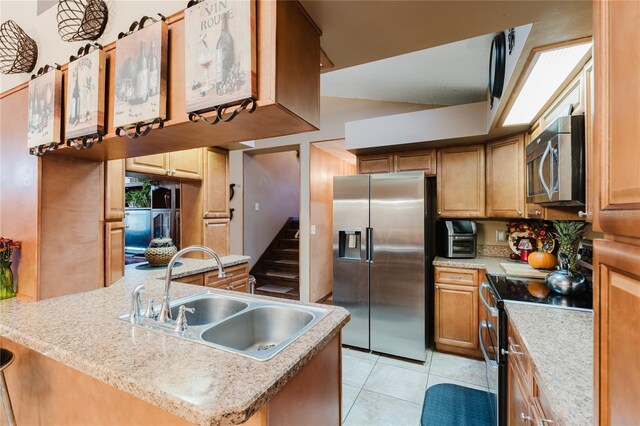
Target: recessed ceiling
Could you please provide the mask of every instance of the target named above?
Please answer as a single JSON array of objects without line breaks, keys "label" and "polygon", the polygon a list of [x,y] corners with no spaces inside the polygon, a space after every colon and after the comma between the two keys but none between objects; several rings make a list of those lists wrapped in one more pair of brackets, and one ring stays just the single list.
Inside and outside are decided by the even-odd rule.
[{"label": "recessed ceiling", "polygon": [[321,75],[321,95],[327,96],[444,105],[455,105],[486,100],[487,79],[489,68],[489,58],[491,42],[494,33],[465,40],[338,70],[326,72]]}]

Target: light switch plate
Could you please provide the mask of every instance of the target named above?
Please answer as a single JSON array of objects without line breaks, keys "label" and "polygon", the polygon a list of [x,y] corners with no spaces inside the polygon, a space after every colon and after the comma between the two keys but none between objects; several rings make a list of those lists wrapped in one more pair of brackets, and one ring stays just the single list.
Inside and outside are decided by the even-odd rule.
[{"label": "light switch plate", "polygon": [[311,231],[310,229],[311,235],[315,235],[316,233],[316,227],[315,225],[311,225]]},{"label": "light switch plate", "polygon": [[260,209],[260,203],[256,202],[255,205],[255,211],[259,211]]}]

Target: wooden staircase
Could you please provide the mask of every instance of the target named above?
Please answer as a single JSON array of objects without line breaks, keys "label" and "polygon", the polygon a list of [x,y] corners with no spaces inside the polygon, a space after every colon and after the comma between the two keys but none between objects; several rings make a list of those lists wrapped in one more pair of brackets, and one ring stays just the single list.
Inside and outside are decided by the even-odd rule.
[{"label": "wooden staircase", "polygon": [[250,274],[256,278],[256,294],[299,300],[299,217],[290,217],[251,270]]}]

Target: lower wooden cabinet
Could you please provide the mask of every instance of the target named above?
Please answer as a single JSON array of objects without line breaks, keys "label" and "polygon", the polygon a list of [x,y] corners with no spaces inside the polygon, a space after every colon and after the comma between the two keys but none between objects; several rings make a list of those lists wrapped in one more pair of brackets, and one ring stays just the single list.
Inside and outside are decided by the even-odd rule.
[{"label": "lower wooden cabinet", "polygon": [[508,362],[508,386],[507,425],[518,425],[523,424],[528,425],[532,425],[533,418],[530,409],[530,401],[529,394],[526,390],[525,386],[520,379],[520,375],[513,362]]},{"label": "lower wooden cabinet", "polygon": [[109,222],[105,224],[105,286],[108,286],[124,276],[125,268],[125,254],[124,250],[125,242],[125,226],[123,221],[118,222]]},{"label": "lower wooden cabinet", "polygon": [[479,305],[478,270],[462,270],[451,268],[441,268],[437,267],[435,275],[436,279],[435,286],[435,341],[437,350],[471,356],[480,357],[478,334],[479,320],[478,309]]},{"label": "lower wooden cabinet", "polygon": [[248,284],[249,278],[249,267],[247,262],[242,264],[226,267],[225,270],[226,278],[218,278],[218,270],[193,275],[176,279],[173,281],[195,285],[201,285],[209,287],[236,291],[238,292],[249,293],[249,288]]},{"label": "lower wooden cabinet", "polygon": [[212,249],[220,256],[225,256],[230,254],[230,219],[208,219],[204,221],[204,245]]}]

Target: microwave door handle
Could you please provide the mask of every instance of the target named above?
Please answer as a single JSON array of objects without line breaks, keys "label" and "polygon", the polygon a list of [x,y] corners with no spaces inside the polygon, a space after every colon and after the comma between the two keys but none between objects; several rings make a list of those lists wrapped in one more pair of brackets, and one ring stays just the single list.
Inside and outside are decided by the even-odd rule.
[{"label": "microwave door handle", "polygon": [[497,369],[499,366],[497,361],[490,358],[484,345],[484,342],[482,336],[482,331],[486,328],[489,332],[494,328],[490,323],[483,319],[480,324],[478,334],[479,332],[479,339],[481,351],[486,362],[492,369]]},{"label": "microwave door handle", "polygon": [[547,146],[542,156],[539,167],[538,171],[539,177],[549,199],[553,198],[552,197],[552,191],[550,187],[548,186],[546,181],[544,177],[543,170],[544,163],[546,160],[548,156],[551,149],[551,145],[549,141],[547,145]]}]

